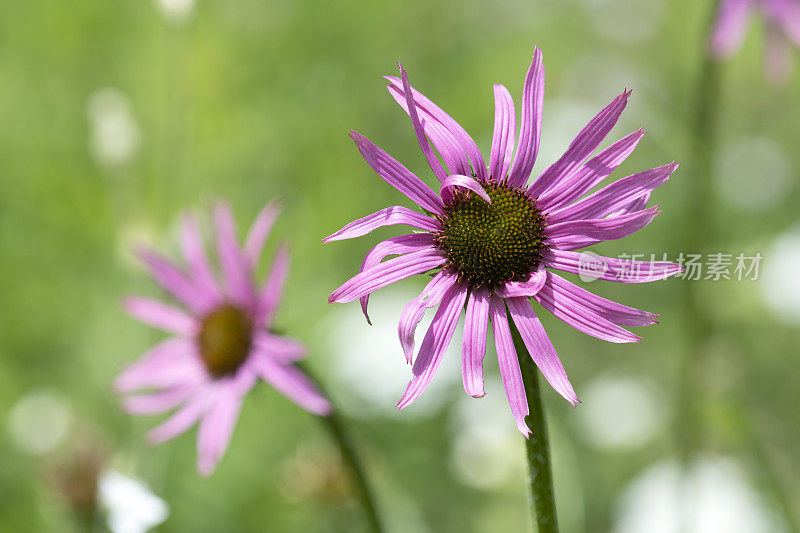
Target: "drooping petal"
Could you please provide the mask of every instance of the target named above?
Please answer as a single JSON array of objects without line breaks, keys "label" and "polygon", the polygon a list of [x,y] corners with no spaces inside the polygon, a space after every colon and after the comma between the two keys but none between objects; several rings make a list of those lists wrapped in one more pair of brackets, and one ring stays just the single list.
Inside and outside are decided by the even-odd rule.
[{"label": "drooping petal", "polygon": [[257,364],[257,370],[261,378],[290,400],[309,412],[322,416],[327,416],[331,411],[331,404],[319,391],[312,381],[302,372],[292,365],[281,364],[268,358],[260,358]]},{"label": "drooping petal", "polygon": [[618,343],[638,342],[642,339],[635,335],[595,313],[584,304],[574,298],[569,294],[556,289],[550,281],[550,272],[548,282],[533,298],[554,315],[572,327],[589,335],[606,341]]},{"label": "drooping petal", "polygon": [[414,275],[423,273],[443,265],[446,259],[442,252],[437,249],[425,249],[394,258],[379,264],[368,270],[360,272],[351,278],[334,291],[328,298],[329,303],[337,302],[342,303],[353,301],[374,291],[391,284]]},{"label": "drooping petal", "polygon": [[479,182],[476,179],[469,176],[459,175],[450,175],[441,183],[441,197],[447,201],[453,197],[453,189],[457,188],[462,188],[475,193],[491,205],[491,199]]},{"label": "drooping petal", "polygon": [[768,23],[765,35],[764,66],[767,79],[773,86],[780,87],[784,86],[788,81],[792,73],[792,63],[793,55],[792,44],[782,30],[772,24]]},{"label": "drooping petal", "polygon": [[574,391],[561,362],[543,326],[527,298],[507,298],[506,304],[523,341],[531,357],[550,385],[563,397],[573,405],[579,401]]},{"label": "drooping petal", "polygon": [[537,158],[540,140],[545,82],[545,72],[540,48],[536,47],[524,84],[523,92],[519,143],[514,161],[509,172],[509,182],[512,186],[523,187],[526,183]]},{"label": "drooping petal", "polygon": [[442,181],[446,178],[447,174],[434,152],[425,135],[424,130],[417,113],[417,106],[411,93],[409,81],[405,69],[398,63],[400,70],[404,93],[406,100],[406,107],[409,115],[419,144],[427,160],[430,167],[436,176]]},{"label": "drooping petal", "polygon": [[171,410],[180,405],[196,392],[197,388],[197,384],[183,384],[160,392],[145,394],[140,394],[129,396],[123,399],[122,407],[128,414],[146,415],[161,414],[167,411]]},{"label": "drooping petal", "polygon": [[489,178],[498,181],[502,180],[506,177],[511,164],[515,141],[516,119],[513,99],[508,90],[502,85],[494,84],[495,112],[494,126],[489,167]]},{"label": "drooping petal", "polygon": [[430,383],[453,336],[468,293],[466,285],[456,282],[444,295],[431,324],[422,342],[419,353],[412,368],[413,377],[396,407],[401,410],[409,405],[424,392]]},{"label": "drooping petal", "polygon": [[372,143],[365,137],[351,129],[350,135],[367,163],[379,176],[422,208],[437,215],[443,214],[444,205],[441,198],[425,183],[387,153]]},{"label": "drooping petal", "polygon": [[252,270],[246,260],[237,240],[234,220],[229,204],[220,201],[214,208],[214,212],[217,231],[217,245],[219,260],[224,276],[229,294],[233,301],[251,311],[256,304],[252,276]]},{"label": "drooping petal", "polygon": [[611,144],[611,145],[574,172],[567,178],[561,181],[559,186],[544,192],[537,201],[540,207],[546,211],[551,212],[568,205],[588,192],[610,175],[634,150],[646,132],[642,128]]},{"label": "drooping petal", "polygon": [[506,314],[506,308],[502,298],[492,297],[490,304],[490,313],[502,383],[518,430],[527,438],[531,432],[524,419],[529,413],[528,405],[517,354],[513,342]]},{"label": "drooping petal", "polygon": [[149,431],[146,436],[146,440],[152,445],[159,444],[173,438],[189,429],[204,413],[210,403],[214,399],[204,390],[198,390],[195,395],[163,423]]},{"label": "drooping petal", "polygon": [[433,218],[401,206],[392,206],[379,211],[350,223],[337,232],[322,240],[326,243],[339,240],[355,238],[365,235],[380,227],[392,225],[408,225],[418,229],[433,232],[440,230],[440,224]]},{"label": "drooping petal", "polygon": [[540,196],[547,191],[559,187],[562,181],[568,180],[572,172],[579,168],[596,149],[615,125],[626,105],[630,92],[626,90],[609,104],[584,127],[575,138],[561,158],[545,170],[531,185],[528,189],[528,194],[535,198]]},{"label": "drooping petal", "polygon": [[169,332],[184,336],[191,336],[196,334],[199,328],[197,319],[181,310],[153,299],[137,297],[126,297],[121,304],[125,312],[140,321]]},{"label": "drooping petal", "polygon": [[117,392],[124,393],[148,387],[170,387],[184,383],[202,381],[206,374],[205,370],[197,354],[197,350],[194,339],[176,338],[170,338],[157,344],[138,360],[131,364],[116,378],[114,385]]},{"label": "drooping petal", "polygon": [[204,476],[208,476],[215,470],[216,466],[229,445],[242,404],[242,396],[234,392],[233,387],[228,386],[219,391],[214,402],[210,405],[199,425],[197,441],[197,468],[199,473]]},{"label": "drooping petal", "polygon": [[541,264],[537,269],[531,273],[527,281],[518,282],[514,281],[508,282],[502,285],[495,291],[495,295],[502,298],[519,297],[530,297],[537,293],[544,284],[547,278],[547,272]]},{"label": "drooping petal", "polygon": [[[466,154],[473,171],[481,181],[486,181],[486,165],[478,146],[461,125],[430,100],[412,87],[411,93],[419,111],[425,121],[434,120],[440,123],[456,140]],[[387,75],[385,79],[390,82],[389,91],[404,108],[408,112],[405,96],[406,92],[401,79]]]},{"label": "drooping petal", "polygon": [[548,223],[553,224],[570,220],[580,220],[601,218],[618,211],[645,194],[664,184],[679,165],[673,161],[673,163],[637,173],[623,178],[572,204],[556,211],[548,213]]},{"label": "drooping petal", "polygon": [[251,271],[254,271],[260,258],[264,243],[272,228],[281,210],[280,204],[276,201],[272,201],[264,207],[256,218],[251,227],[245,242],[243,252],[247,263]]},{"label": "drooping petal", "polygon": [[483,380],[483,371],[482,364],[486,351],[487,331],[489,311],[489,291],[485,288],[480,288],[472,291],[467,303],[464,326],[462,349],[462,374],[464,387],[467,394],[473,397],[483,397],[485,394]]},{"label": "drooping petal", "polygon": [[416,328],[423,317],[426,310],[439,305],[446,292],[456,283],[456,277],[446,270],[442,270],[430,281],[421,294],[406,305],[401,314],[398,326],[398,333],[401,346],[408,363],[412,364],[415,341],[414,337]]},{"label": "drooping petal", "polygon": [[620,326],[648,326],[657,322],[658,315],[656,314],[634,308],[606,299],[588,291],[564,279],[553,272],[548,273],[548,282],[552,287],[554,292],[568,297],[574,303],[582,306],[601,317]]},{"label": "drooping petal", "polygon": [[800,47],[800,5],[794,0],[766,0],[762,5],[768,25],[775,26],[785,37],[796,45]]},{"label": "drooping petal", "polygon": [[753,3],[752,0],[723,0],[718,10],[711,35],[709,46],[711,55],[719,59],[729,56],[739,49],[746,33],[750,10]]},{"label": "drooping petal", "polygon": [[661,261],[645,261],[613,258],[571,251],[552,249],[544,256],[545,264],[550,268],[578,274],[585,278],[591,278],[624,283],[641,283],[662,280],[679,273],[683,271],[683,267],[676,263]]},{"label": "drooping petal", "polygon": [[627,236],[641,229],[647,225],[660,213],[657,206],[648,209],[612,218],[567,221],[548,226],[547,231],[549,244],[553,247],[565,250],[573,250],[586,247],[600,242],[619,239]]},{"label": "drooping petal", "polygon": [[[417,233],[398,236],[387,239],[381,242],[368,252],[362,262],[360,273],[377,265],[390,255],[400,255],[411,252],[433,247],[434,243],[433,236],[428,233]],[[369,294],[360,298],[362,311],[368,323],[372,325],[368,313]]]},{"label": "drooping petal", "polygon": [[196,285],[176,266],[155,252],[147,249],[141,249],[136,253],[147,267],[150,274],[158,284],[197,314],[203,314],[212,308],[215,302],[213,296]]},{"label": "drooping petal", "polygon": [[306,349],[304,345],[298,341],[290,338],[271,334],[265,331],[259,331],[254,333],[253,344],[253,350],[263,355],[263,356],[272,358],[282,363],[291,363],[305,358],[306,354]]},{"label": "drooping petal", "polygon": [[255,322],[259,325],[269,327],[271,324],[280,301],[288,274],[290,261],[288,245],[282,244],[278,249],[274,258],[271,269],[261,290],[257,307]]},{"label": "drooping petal", "polygon": [[200,230],[198,218],[195,213],[187,213],[183,219],[181,244],[183,252],[184,258],[189,268],[189,272],[194,283],[213,296],[214,300],[218,300],[220,293],[218,285],[211,268],[208,260]]}]

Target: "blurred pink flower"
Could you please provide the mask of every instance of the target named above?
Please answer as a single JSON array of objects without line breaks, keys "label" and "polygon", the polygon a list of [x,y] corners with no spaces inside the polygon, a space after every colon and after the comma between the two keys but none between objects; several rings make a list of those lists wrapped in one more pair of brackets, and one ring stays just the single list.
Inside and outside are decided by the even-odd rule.
[{"label": "blurred pink flower", "polygon": [[766,47],[765,67],[768,78],[775,83],[781,83],[786,81],[791,72],[791,47],[800,45],[800,0],[722,0],[717,13],[710,41],[710,51],[713,57],[720,59],[728,57],[740,49],[751,17],[754,11],[758,11],[764,19],[766,35]]},{"label": "blurred pink flower", "polygon": [[132,317],[175,335],[158,344],[118,376],[114,386],[119,393],[156,389],[125,397],[123,408],[131,414],[159,414],[177,408],[171,417],[148,433],[148,442],[155,444],[168,440],[184,432],[198,421],[198,471],[206,476],[211,473],[228,446],[243,399],[260,378],[300,406],[314,414],[327,415],[332,407],[315,386],[293,363],[305,357],[305,348],[295,340],[273,334],[270,330],[289,267],[288,248],[281,246],[262,289],[256,288],[254,272],[265,240],[278,214],[278,207],[270,203],[257,217],[244,244],[240,248],[230,206],[219,202],[214,209],[219,260],[223,281],[219,283],[206,256],[197,216],[193,213],[184,215],[181,245],[188,268],[186,272],[152,251],[142,249],[139,254],[155,281],[181,303],[182,309],[148,298],[128,297],[122,305]]},{"label": "blurred pink flower", "polygon": [[[532,358],[554,389],[572,404],[578,401],[554,348],[528,298],[532,298],[563,321],[584,333],[612,342],[636,342],[641,339],[621,326],[645,326],[655,323],[657,315],[612,302],[584,290],[554,273],[553,269],[579,273],[582,255],[575,250],[603,241],[622,238],[646,226],[659,212],[656,207],[645,208],[652,190],[665,182],[678,165],[674,163],[628,176],[589,195],[634,149],[645,131],[635,131],[589,159],[617,121],[629,98],[627,90],[613,100],[579,133],[563,156],[527,185],[539,148],[544,88],[543,56],[537,47],[524,84],[519,140],[514,158],[516,118],[512,97],[503,85],[494,85],[495,109],[494,133],[488,167],[472,137],[452,118],[411,86],[401,66],[401,78],[387,77],[389,92],[410,116],[420,146],[440,184],[439,194],[381,149],[356,132],[350,134],[364,158],[378,175],[421,207],[425,214],[395,205],[351,223],[324,240],[328,242],[362,236],[382,226],[404,224],[422,231],[390,238],[375,246],[364,259],[359,273],[330,294],[329,302],[349,302],[359,299],[366,317],[369,293],[405,278],[439,269],[420,296],[409,303],[400,317],[399,338],[408,363],[413,365],[413,378],[396,407],[404,409],[428,387],[452,338],[465,304],[466,312],[462,350],[462,372],[465,391],[474,398],[484,396],[482,361],[485,355],[488,321],[492,322],[502,380],[518,429],[526,436],[531,432],[524,421],[528,408],[519,365],[507,317],[507,308]],[[613,281],[640,282],[659,280],[680,272],[681,267],[672,263],[599,258],[607,266],[596,277]],[[439,306],[415,359],[414,332],[426,309]]]}]

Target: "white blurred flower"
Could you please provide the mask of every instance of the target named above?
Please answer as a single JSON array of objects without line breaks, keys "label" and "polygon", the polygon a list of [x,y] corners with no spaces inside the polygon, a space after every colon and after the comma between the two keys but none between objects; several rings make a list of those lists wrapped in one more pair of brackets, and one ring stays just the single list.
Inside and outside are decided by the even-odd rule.
[{"label": "white blurred flower", "polygon": [[751,212],[760,212],[774,207],[784,200],[790,186],[790,165],[784,152],[777,144],[769,139],[756,137],[740,139],[723,147],[716,163],[715,174],[716,188],[721,197],[734,207]]},{"label": "white blurred flower", "polygon": [[[388,287],[374,294],[370,299],[369,311],[373,326],[367,324],[358,302],[338,307],[336,311],[320,330],[333,352],[333,377],[339,384],[341,402],[349,413],[362,417],[383,416],[401,420],[433,416],[452,398],[454,389],[461,384],[460,359],[460,342],[451,344],[430,386],[414,404],[398,415],[398,411],[394,406],[401,397],[411,377],[411,367],[407,365],[398,339],[397,329],[400,313],[407,303],[418,295],[407,285],[400,287]],[[417,329],[417,348],[432,319],[434,310],[430,310]],[[462,337],[460,326],[454,336],[454,340]]]},{"label": "white blurred flower", "polygon": [[98,487],[99,499],[101,505],[108,511],[108,526],[112,533],[143,533],[165,521],[169,514],[169,510],[165,502],[151,492],[148,486],[139,480],[127,477],[114,470],[107,470],[101,474]]},{"label": "white blurred flower", "polygon": [[29,453],[42,454],[53,450],[61,443],[69,428],[71,420],[70,410],[66,399],[56,392],[48,390],[38,390],[24,395],[11,409],[8,421],[8,428],[12,438],[19,448]]},{"label": "white blurred flower", "polygon": [[[452,465],[457,476],[466,484],[483,489],[488,489],[500,486],[507,482],[515,472],[520,472],[523,464],[520,457],[522,447],[518,431],[508,416],[509,409],[507,400],[502,390],[493,390],[481,399],[470,398],[464,394],[454,410],[453,427],[453,446]],[[496,360],[496,356],[488,352],[485,359],[489,361]]]},{"label": "white blurred flower", "polygon": [[114,166],[125,164],[133,158],[138,150],[140,141],[140,135],[138,126],[132,112],[129,100],[122,92],[113,88],[101,88],[94,92],[90,97],[87,103],[87,115],[89,122],[89,150],[99,164]]},{"label": "white blurred flower", "polygon": [[617,514],[615,532],[620,533],[733,533],[782,533],[786,528],[765,504],[762,497],[749,483],[738,464],[731,459],[714,456],[705,456],[693,462],[685,474],[676,461],[663,461],[652,466],[631,482],[620,501]]},{"label": "white blurred flower", "polygon": [[667,414],[666,407],[654,385],[642,379],[627,376],[607,375],[596,378],[584,387],[581,409],[577,412],[589,441],[598,448],[607,449],[617,449],[634,448],[642,445],[654,437],[666,422]]},{"label": "white blurred flower", "polygon": [[777,237],[770,248],[764,255],[760,285],[763,297],[766,303],[780,320],[790,325],[800,324],[800,221]]},{"label": "white blurred flower", "polygon": [[181,25],[188,21],[194,12],[195,4],[195,0],[154,0],[156,7],[167,22],[176,25]]}]

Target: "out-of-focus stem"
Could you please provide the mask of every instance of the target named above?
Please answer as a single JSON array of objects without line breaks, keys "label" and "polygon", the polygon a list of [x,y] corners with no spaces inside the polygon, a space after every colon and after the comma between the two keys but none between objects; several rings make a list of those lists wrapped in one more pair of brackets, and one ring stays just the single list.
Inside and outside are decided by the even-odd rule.
[{"label": "out-of-focus stem", "polygon": [[537,525],[537,533],[558,533],[558,526],[552,477],[549,441],[541,398],[537,368],[513,324],[513,320],[509,320],[520,365],[529,411],[526,422],[533,432],[525,442],[528,468],[532,518]]}]

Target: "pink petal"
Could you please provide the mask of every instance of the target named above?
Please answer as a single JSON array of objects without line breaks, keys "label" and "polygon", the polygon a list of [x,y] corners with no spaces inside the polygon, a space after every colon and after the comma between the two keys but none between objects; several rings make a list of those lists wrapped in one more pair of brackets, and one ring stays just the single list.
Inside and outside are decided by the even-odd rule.
[{"label": "pink petal", "polygon": [[752,0],[722,0],[712,30],[709,46],[712,56],[721,59],[729,56],[739,49],[746,33]]},{"label": "pink petal", "polygon": [[582,129],[572,142],[567,150],[561,158],[545,170],[531,185],[528,189],[528,194],[534,198],[543,195],[546,191],[560,187],[562,181],[568,182],[572,172],[579,168],[601,143],[614,126],[626,106],[630,91],[625,91],[609,104]]},{"label": "pink petal", "polygon": [[255,291],[252,281],[252,271],[239,246],[236,236],[235,225],[230,207],[227,203],[220,202],[215,207],[214,211],[217,229],[217,243],[219,259],[229,293],[234,302],[252,311],[256,303],[255,298]]},{"label": "pink petal", "polygon": [[483,397],[485,394],[483,380],[483,370],[482,365],[486,350],[487,331],[489,311],[489,291],[485,288],[474,289],[468,299],[464,327],[462,349],[462,374],[464,387],[467,394],[473,397]]},{"label": "pink petal", "polygon": [[252,225],[245,241],[243,253],[248,266],[252,272],[255,269],[259,261],[264,244],[281,210],[280,204],[276,201],[272,201],[264,207],[255,220]]},{"label": "pink petal", "polygon": [[548,213],[548,224],[555,224],[563,221],[601,218],[618,211],[629,205],[644,194],[649,192],[664,184],[679,165],[673,162],[673,163],[627,176],[570,205],[556,211]]},{"label": "pink petal", "polygon": [[152,445],[160,444],[175,437],[189,429],[204,413],[213,400],[206,390],[201,389],[186,403],[182,407],[163,423],[149,431],[146,436],[146,440]]},{"label": "pink petal", "polygon": [[197,354],[197,350],[194,339],[171,338],[157,344],[138,360],[130,365],[116,378],[114,385],[117,392],[123,393],[150,387],[162,388],[175,386],[183,383],[194,382],[204,379],[206,372]]},{"label": "pink petal", "polygon": [[360,152],[368,164],[379,176],[422,208],[437,215],[442,215],[444,206],[441,198],[424,182],[383,150],[372,143],[365,137],[355,131],[351,131],[350,136],[355,142]]},{"label": "pink petal", "polygon": [[545,86],[545,73],[541,51],[537,46],[534,51],[533,59],[528,71],[524,85],[522,103],[519,146],[512,166],[509,172],[509,182],[512,186],[523,187],[526,183],[537,158],[541,133],[541,124],[543,108],[543,101]]},{"label": "pink petal", "polygon": [[123,408],[128,414],[143,415],[161,414],[173,409],[185,401],[196,392],[198,384],[183,384],[170,389],[155,393],[134,395],[127,397],[123,400]]},{"label": "pink petal", "polygon": [[506,178],[512,159],[515,141],[516,118],[513,100],[509,92],[503,85],[494,84],[495,110],[494,128],[489,167],[489,177],[497,182]]},{"label": "pink petal", "polygon": [[400,206],[392,206],[357,220],[345,226],[337,232],[322,240],[326,243],[339,240],[349,239],[365,235],[380,227],[399,224],[408,225],[418,229],[433,232],[439,231],[441,227],[436,219]]},{"label": "pink petal", "polygon": [[552,285],[553,291],[569,298],[574,303],[583,307],[609,321],[620,326],[648,326],[656,323],[658,315],[653,313],[626,306],[606,299],[592,293],[562,278],[553,272],[549,272],[548,283]]},{"label": "pink petal", "polygon": [[215,300],[212,294],[199,288],[177,267],[153,251],[140,248],[138,255],[145,264],[154,280],[163,288],[174,296],[182,303],[198,314],[203,314],[213,307]]},{"label": "pink petal", "polygon": [[193,336],[198,332],[199,326],[195,318],[181,310],[153,299],[137,297],[128,297],[123,300],[122,307],[126,313],[140,321],[169,332],[184,336]]},{"label": "pink petal", "polygon": [[189,213],[184,216],[183,221],[181,244],[185,260],[189,268],[189,272],[194,282],[205,291],[211,295],[215,303],[219,300],[219,288],[212,272],[206,253],[205,248],[201,234],[197,215],[193,213]]},{"label": "pink petal", "polygon": [[414,130],[419,144],[427,160],[430,167],[436,176],[443,182],[446,177],[446,172],[434,153],[432,148],[427,139],[417,113],[416,106],[411,92],[407,74],[403,67],[398,63],[400,69],[404,92],[406,100],[406,108],[411,119]]},{"label": "pink petal", "polygon": [[676,263],[667,262],[630,260],[613,258],[571,251],[552,249],[545,255],[545,262],[548,268],[579,274],[584,277],[591,277],[608,281],[628,283],[641,283],[662,280],[679,273],[683,271],[683,267]]},{"label": "pink petal", "polygon": [[215,470],[216,466],[229,445],[242,404],[242,396],[236,393],[230,386],[216,394],[215,401],[209,407],[200,423],[197,440],[197,447],[198,459],[197,468],[199,473],[204,476],[208,476]]},{"label": "pink petal", "polygon": [[618,343],[638,342],[642,339],[635,335],[597,314],[569,294],[555,288],[549,276],[553,274],[548,271],[548,282],[533,298],[554,315],[572,327],[589,335],[606,341]]},{"label": "pink petal", "polygon": [[[387,257],[391,255],[400,255],[433,247],[434,243],[432,235],[428,233],[418,233],[398,236],[387,239],[375,246],[364,258],[361,265],[360,272],[367,270],[379,264]],[[372,325],[367,311],[369,299],[369,294],[360,298],[362,311],[368,323]]]},{"label": "pink petal", "polygon": [[467,286],[456,282],[446,293],[423,340],[419,353],[412,368],[413,378],[406,388],[404,394],[396,406],[400,410],[404,409],[423,393],[430,383],[452,338],[467,296]]},{"label": "pink petal", "polygon": [[274,258],[271,269],[263,286],[259,298],[256,315],[256,324],[266,327],[270,327],[280,301],[288,274],[290,261],[288,245],[282,244],[278,249]]},{"label": "pink petal", "polygon": [[305,358],[306,354],[306,349],[304,345],[298,341],[290,338],[276,335],[262,331],[259,331],[254,334],[253,343],[253,350],[260,353],[262,356],[272,358],[282,363],[291,363]]},{"label": "pink petal", "polygon": [[330,414],[332,408],[330,403],[319,391],[314,383],[304,374],[294,366],[281,364],[268,358],[260,358],[258,362],[258,370],[261,378],[282,394],[302,408],[312,413],[322,416]]},{"label": "pink petal", "polygon": [[536,294],[544,284],[547,278],[547,273],[544,267],[540,265],[537,270],[531,273],[528,280],[521,282],[507,282],[501,286],[495,291],[495,295],[502,298],[517,297],[519,296],[530,297]]},{"label": "pink petal", "polygon": [[544,328],[527,298],[507,298],[506,304],[523,341],[531,357],[550,385],[563,397],[573,405],[579,401],[576,395],[559,358]]},{"label": "pink petal", "polygon": [[469,176],[459,175],[450,175],[441,184],[441,197],[447,201],[453,198],[453,193],[452,189],[459,187],[475,193],[491,205],[491,199],[477,180]]},{"label": "pink petal", "polygon": [[527,439],[531,432],[525,421],[525,417],[529,414],[529,409],[520,367],[506,315],[506,309],[502,299],[498,298],[491,298],[490,311],[501,377],[508,401],[518,429]]},{"label": "pink petal", "polygon": [[439,305],[445,295],[456,282],[455,276],[443,269],[430,281],[421,294],[406,305],[401,314],[398,327],[399,340],[407,362],[412,364],[415,340],[414,339],[416,328],[423,317],[426,310]]},{"label": "pink petal", "polygon": [[[467,155],[473,171],[482,182],[486,180],[486,166],[478,146],[462,126],[430,100],[412,87],[411,93],[419,111],[427,123],[429,118],[438,122],[449,131]],[[400,101],[395,94],[399,95],[405,102],[405,95],[406,91],[403,83],[399,78],[388,76],[384,78],[391,82],[388,88],[396,100]],[[407,104],[404,108],[408,112]]]},{"label": "pink petal", "polygon": [[544,192],[537,201],[540,207],[549,212],[554,211],[571,203],[585,194],[599,184],[615,170],[634,150],[644,135],[646,130],[640,129],[615,142],[559,183],[559,186]]},{"label": "pink petal", "polygon": [[551,247],[567,250],[573,250],[586,247],[600,242],[619,239],[627,236],[645,227],[660,213],[657,206],[648,209],[612,218],[608,218],[585,220],[575,220],[558,223],[547,227],[548,243]]},{"label": "pink petal", "polygon": [[373,267],[352,277],[333,292],[328,299],[329,303],[337,302],[342,303],[350,302],[386,286],[416,274],[420,274],[443,265],[446,260],[442,252],[434,248],[422,250],[391,259]]}]

